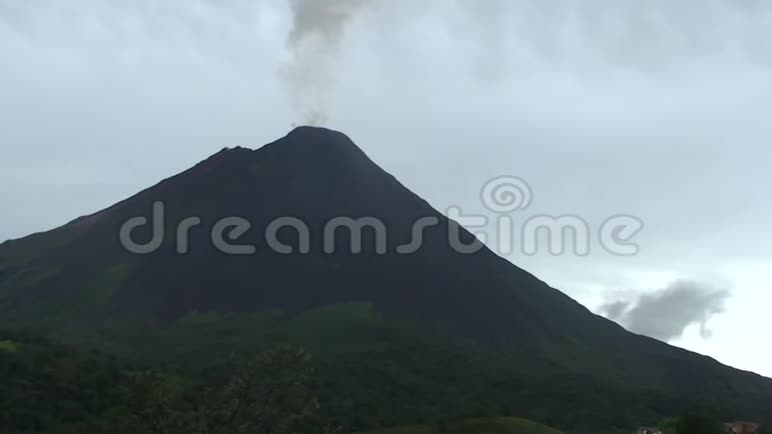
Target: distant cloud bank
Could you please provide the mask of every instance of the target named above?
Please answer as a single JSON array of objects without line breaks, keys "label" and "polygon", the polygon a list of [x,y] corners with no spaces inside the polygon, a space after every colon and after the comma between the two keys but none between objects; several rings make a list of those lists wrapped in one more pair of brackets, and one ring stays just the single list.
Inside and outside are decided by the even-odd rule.
[{"label": "distant cloud bank", "polygon": [[664,288],[651,293],[640,294],[627,299],[610,301],[600,307],[599,312],[606,317],[619,323],[631,331],[667,342],[681,337],[690,325],[699,325],[701,336],[706,339],[713,335],[707,325],[710,319],[716,315],[725,312],[725,304],[730,295],[729,291],[715,288],[699,282],[683,280],[674,282]]}]

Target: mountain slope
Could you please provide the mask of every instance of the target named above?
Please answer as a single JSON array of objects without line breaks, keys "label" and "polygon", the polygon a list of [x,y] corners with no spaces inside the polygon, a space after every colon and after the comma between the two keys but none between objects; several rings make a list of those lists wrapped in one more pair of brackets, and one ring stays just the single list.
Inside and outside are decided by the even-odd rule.
[{"label": "mountain slope", "polygon": [[[74,296],[98,303],[96,312],[133,309],[171,320],[190,311],[250,311],[277,308],[296,310],[338,302],[367,301],[386,311],[411,317],[455,323],[458,316],[464,317],[463,328],[490,336],[530,333],[546,334],[585,330],[583,326],[607,328],[575,302],[485,249],[471,256],[451,250],[447,239],[448,221],[367,158],[345,135],[324,130],[299,128],[281,140],[254,151],[241,148],[224,150],[193,168],[104,211],[80,219],[54,231],[0,246],[1,272],[25,290],[6,290],[5,305],[20,310],[42,299]],[[345,233],[338,232],[335,255],[324,254],[321,237],[326,222],[337,217],[377,217],[388,230],[388,254],[375,254],[373,237],[364,237],[365,253],[351,254]],[[135,216],[150,216],[155,201],[164,202],[166,217],[166,240],[161,249],[148,256],[130,255],[118,242],[119,227]],[[307,255],[281,255],[267,249],[260,233],[275,217],[300,217],[312,230],[312,252]],[[238,242],[259,245],[255,255],[239,256],[221,254],[212,244],[209,231],[219,219],[231,216],[243,217],[252,222],[253,229]],[[411,240],[413,222],[428,215],[442,220],[438,227],[427,229],[422,249],[415,254],[399,255],[394,248]],[[200,217],[202,224],[190,232],[190,253],[182,256],[175,251],[176,224],[189,217]],[[108,299],[103,299],[105,284],[112,285]],[[101,288],[84,294],[86,286]],[[150,226],[137,230],[137,239]]]},{"label": "mountain slope", "polygon": [[[577,405],[575,412],[612,412],[601,402],[582,402],[578,390],[617,400],[628,396],[639,417],[665,414],[672,408],[699,401],[715,405],[732,418],[759,419],[772,403],[772,381],[731,369],[712,360],[623,330],[485,248],[471,254],[458,253],[449,243],[448,231],[455,225],[370,160],[351,140],[341,133],[305,126],[257,150],[238,148],[224,150],[184,172],[94,215],[83,217],[57,229],[0,245],[0,319],[16,324],[52,328],[58,331],[96,329],[115,321],[150,323],[156,328],[173,327],[192,312],[238,315],[271,311],[282,312],[274,324],[255,326],[279,336],[294,336],[313,345],[313,339],[288,332],[285,320],[320,308],[358,303],[371,306],[381,319],[356,338],[389,340],[389,347],[382,353],[365,350],[360,339],[328,360],[361,367],[361,384],[376,378],[389,382],[377,358],[399,358],[405,373],[429,362],[404,358],[403,347],[419,353],[434,337],[454,354],[476,360],[457,374],[481,375],[490,386],[499,381],[497,399],[506,400],[507,386],[546,390],[518,390],[520,414],[544,421],[561,405]],[[155,202],[164,203],[164,241],[158,250],[146,255],[131,254],[121,244],[118,234],[124,222],[141,215],[150,218]],[[345,231],[336,231],[333,254],[324,252],[325,224],[338,217],[376,217],[387,230],[386,253],[376,252],[376,236],[365,230],[362,253],[352,253]],[[302,220],[310,229],[310,253],[281,254],[267,247],[264,231],[274,219],[288,216]],[[215,248],[210,230],[224,217],[247,218],[252,228],[232,243],[256,245],[255,254],[230,256]],[[412,241],[414,223],[424,217],[435,217],[439,224],[426,230],[420,251],[400,255],[396,248]],[[328,311],[324,324],[339,323],[324,338],[328,342],[348,342],[359,323],[351,324]],[[178,223],[195,216],[201,223],[190,230],[188,253],[177,253]],[[421,386],[424,394],[433,389],[451,393],[439,376]],[[224,338],[201,331],[197,343],[204,349]],[[298,233],[286,228],[277,236],[288,244],[298,246]],[[152,223],[135,230],[134,240],[151,240]],[[228,333],[250,335],[247,322]],[[301,328],[306,333],[321,325],[312,322]],[[465,243],[474,240],[468,232],[461,231]],[[121,338],[111,336],[109,344],[121,345]],[[170,339],[160,346],[174,346],[179,340]],[[146,343],[161,338],[148,333]],[[366,400],[365,391],[351,390]],[[227,320],[213,321],[213,328]]]}]

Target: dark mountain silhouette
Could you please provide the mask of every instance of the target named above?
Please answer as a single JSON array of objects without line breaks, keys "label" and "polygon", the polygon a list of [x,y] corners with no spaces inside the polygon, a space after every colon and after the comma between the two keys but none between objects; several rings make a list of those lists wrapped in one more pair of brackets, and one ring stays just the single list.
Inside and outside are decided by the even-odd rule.
[{"label": "dark mountain silhouette", "polygon": [[[562,383],[603,381],[604,386],[650,408],[652,414],[666,414],[668,405],[691,399],[708,401],[741,418],[759,417],[772,403],[772,381],[723,366],[716,361],[629,332],[591,312],[567,296],[484,248],[472,254],[458,253],[448,242],[452,223],[374,163],[345,135],[322,128],[301,127],[279,140],[254,151],[242,148],[225,149],[190,169],[109,208],[51,231],[0,244],[0,318],[27,324],[44,323],[52,327],[95,326],[114,318],[141,317],[168,324],[191,312],[258,312],[275,309],[290,313],[345,303],[369,303],[386,318],[410,323],[454,339],[479,343],[495,354],[506,353],[515,363],[537,367],[521,373],[525,379],[548,378],[559,395]],[[157,251],[146,255],[130,254],[119,242],[120,227],[131,218],[151,215],[154,203],[161,201],[165,210],[165,241]],[[336,217],[374,217],[383,222],[388,233],[386,254],[377,253],[374,233],[364,230],[362,253],[352,253],[345,229],[336,233],[334,254],[323,252],[324,225]],[[272,220],[286,216],[300,218],[311,230],[311,250],[306,254],[281,254],[267,247],[263,232]],[[250,220],[252,228],[232,244],[255,244],[256,253],[238,256],[224,254],[212,245],[211,229],[220,219],[235,216]],[[420,251],[401,255],[396,248],[412,240],[414,222],[424,217],[438,218],[439,224],[426,230]],[[177,224],[189,217],[200,217],[201,223],[190,231],[188,254],[177,253]],[[298,245],[298,233],[285,227],[278,236],[289,245]],[[134,240],[150,240],[151,223],[135,230]],[[462,229],[462,240],[468,244],[475,239]],[[563,396],[567,403],[582,399]]]},{"label": "dark mountain silhouette", "polygon": [[[64,297],[81,290],[84,281],[102,281],[107,269],[126,271],[113,282],[111,309],[133,309],[171,320],[190,311],[251,311],[275,308],[295,310],[343,302],[372,302],[383,311],[407,317],[436,320],[491,337],[531,333],[549,335],[617,328],[593,316],[580,305],[484,248],[472,255],[455,252],[448,243],[448,220],[376,165],[342,133],[305,127],[296,129],[284,138],[255,151],[242,148],[224,149],[198,165],[108,209],[77,220],[54,231],[3,244],[0,257],[5,259],[4,272],[45,269],[45,274],[35,274],[34,282],[5,301],[20,309],[47,297]],[[154,202],[165,204],[166,238],[160,250],[145,256],[129,254],[117,238],[122,224],[135,216],[151,217]],[[387,230],[387,254],[377,254],[375,236],[365,229],[362,254],[352,254],[347,230],[336,231],[336,252],[330,255],[323,252],[323,234],[326,223],[338,217],[374,217],[383,222]],[[286,255],[274,252],[264,243],[264,230],[272,220],[285,216],[298,217],[311,228],[311,253]],[[210,229],[223,217],[238,216],[251,221],[253,228],[235,243],[256,245],[255,255],[236,256],[224,254],[213,246]],[[415,254],[401,255],[395,249],[411,241],[413,223],[426,216],[434,216],[442,223],[426,230],[422,248]],[[190,231],[189,254],[181,255],[176,252],[176,226],[187,217],[199,217],[203,223]],[[133,233],[136,241],[150,240],[151,223]],[[297,244],[297,233],[288,229],[279,234],[289,244]],[[20,251],[34,251],[32,261],[19,264]],[[471,236],[463,231],[464,242],[472,242]]]}]

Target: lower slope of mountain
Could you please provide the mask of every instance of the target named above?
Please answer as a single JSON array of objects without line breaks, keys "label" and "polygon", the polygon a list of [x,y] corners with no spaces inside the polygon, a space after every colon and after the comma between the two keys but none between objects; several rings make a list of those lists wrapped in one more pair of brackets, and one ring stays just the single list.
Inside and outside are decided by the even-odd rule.
[{"label": "lower slope of mountain", "polygon": [[[282,139],[258,149],[225,149],[190,169],[109,208],[51,231],[0,244],[0,320],[8,325],[46,329],[73,342],[104,348],[131,357],[203,371],[235,350],[293,342],[309,347],[320,359],[329,411],[359,428],[422,423],[442,417],[521,416],[574,432],[652,424],[661,416],[676,414],[693,406],[710,406],[729,419],[764,419],[772,407],[772,380],[726,367],[708,358],[630,333],[600,316],[485,248],[462,254],[448,242],[457,226],[375,164],[343,133],[301,126]],[[230,216],[248,220],[250,229],[231,240],[231,224],[220,241],[256,249],[228,255],[213,240],[213,228]],[[383,231],[363,230],[361,252],[353,252],[351,246],[359,237],[344,228],[328,233],[329,224],[339,218],[376,218]],[[140,244],[160,240],[155,250],[141,254],[129,252],[119,236],[125,222],[145,216],[149,224],[135,227],[131,239]],[[399,249],[415,239],[414,223],[429,217],[437,223],[424,230],[420,249],[409,254]],[[278,219],[285,224],[273,240],[294,248],[292,254],[272,248],[264,233]],[[196,224],[181,232],[180,224],[193,216]],[[460,229],[460,241],[472,243],[474,236]],[[308,233],[287,226],[302,223]]]},{"label": "lower slope of mountain", "polygon": [[363,434],[438,434],[442,433],[453,434],[478,434],[482,433],[491,434],[560,434],[560,432],[551,428],[525,420],[513,418],[492,418],[488,419],[473,419],[454,422],[440,423],[435,426],[415,426],[374,431]]}]

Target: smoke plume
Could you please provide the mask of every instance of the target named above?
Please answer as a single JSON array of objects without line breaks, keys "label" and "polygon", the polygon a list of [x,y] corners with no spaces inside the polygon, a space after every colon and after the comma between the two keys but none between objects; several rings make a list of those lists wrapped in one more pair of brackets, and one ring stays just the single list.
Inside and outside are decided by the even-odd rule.
[{"label": "smoke plume", "polygon": [[702,337],[706,339],[712,336],[707,324],[712,317],[725,311],[725,304],[730,292],[691,281],[675,281],[665,288],[652,293],[642,294],[627,300],[619,300],[607,303],[600,308],[600,313],[624,326],[633,332],[652,337],[664,341],[671,341],[682,336],[688,327],[695,324],[699,325]]},{"label": "smoke plume", "polygon": [[288,36],[287,44],[291,57],[281,70],[281,78],[288,87],[293,109],[301,115],[305,123],[312,125],[324,125],[328,119],[327,100],[328,94],[334,83],[333,59],[347,27],[359,11],[363,9],[368,0],[289,0],[292,17],[292,28]]}]

